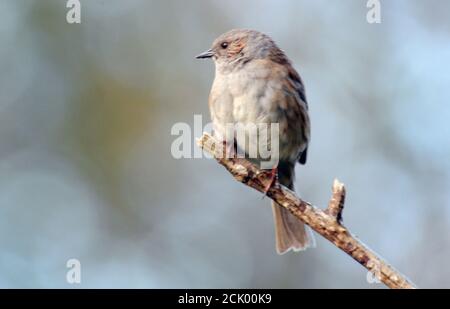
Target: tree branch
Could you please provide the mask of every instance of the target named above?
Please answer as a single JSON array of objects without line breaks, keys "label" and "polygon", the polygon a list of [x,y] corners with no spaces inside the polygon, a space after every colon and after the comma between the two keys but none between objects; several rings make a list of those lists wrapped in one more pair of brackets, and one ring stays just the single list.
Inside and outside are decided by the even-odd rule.
[{"label": "tree branch", "polygon": [[[344,185],[335,179],[332,190],[332,196],[327,209],[324,211],[299,198],[291,191],[285,187],[278,184],[271,187],[267,193],[267,196],[289,211],[298,218],[362,265],[389,288],[415,288],[414,284],[356,238],[349,231],[342,223],[342,215],[345,199],[345,189]],[[211,155],[233,175],[236,180],[245,184],[250,187],[262,192],[270,182],[271,175],[270,171],[261,170],[251,163],[244,159],[240,158],[227,158],[223,154],[223,145],[208,134],[205,133],[197,142],[202,149]]]}]

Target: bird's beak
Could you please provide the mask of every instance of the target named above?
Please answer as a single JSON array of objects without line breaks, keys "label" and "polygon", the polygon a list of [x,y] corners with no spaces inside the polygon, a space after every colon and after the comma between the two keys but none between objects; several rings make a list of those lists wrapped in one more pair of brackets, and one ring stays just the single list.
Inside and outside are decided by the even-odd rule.
[{"label": "bird's beak", "polygon": [[214,53],[212,49],[210,49],[196,56],[196,59],[202,59],[209,58],[213,57]]}]

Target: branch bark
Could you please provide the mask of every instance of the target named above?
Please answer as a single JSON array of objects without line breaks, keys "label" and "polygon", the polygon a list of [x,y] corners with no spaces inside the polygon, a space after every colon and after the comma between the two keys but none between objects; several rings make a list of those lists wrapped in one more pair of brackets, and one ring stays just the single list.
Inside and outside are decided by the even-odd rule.
[{"label": "branch bark", "polygon": [[[290,211],[295,216],[362,265],[389,288],[406,289],[415,288],[414,284],[375,253],[355,237],[350,232],[342,223],[342,215],[345,199],[345,186],[337,180],[335,180],[332,189],[332,197],[326,210],[322,210],[303,200],[298,197],[290,190],[283,186],[278,184],[271,187],[267,193],[267,196]],[[202,149],[211,155],[233,175],[236,180],[245,184],[250,187],[262,192],[270,182],[271,175],[270,171],[261,170],[247,160],[240,158],[228,158],[224,155],[222,143],[217,141],[208,134],[205,133],[197,142]]]}]

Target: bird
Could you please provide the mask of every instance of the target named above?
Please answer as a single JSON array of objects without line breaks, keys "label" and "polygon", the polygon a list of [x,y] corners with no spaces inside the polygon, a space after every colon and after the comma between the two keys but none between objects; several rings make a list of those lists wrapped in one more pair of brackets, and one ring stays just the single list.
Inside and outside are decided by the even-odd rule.
[{"label": "bird", "polygon": [[[308,106],[303,81],[284,52],[277,45],[271,37],[259,31],[246,29],[233,29],[219,36],[214,40],[210,49],[196,56],[197,59],[212,59],[215,64],[215,76],[210,93],[208,102],[213,128],[213,136],[229,145],[233,145],[248,154],[249,144],[254,143],[262,143],[258,136],[248,135],[249,143],[244,144],[228,133],[229,124],[279,124],[278,148],[279,156],[276,166],[272,167],[272,174],[278,182],[294,191],[295,163],[306,164],[308,147],[310,139],[310,120],[308,112]],[[286,209],[272,201],[275,230],[275,246],[278,254],[283,254],[289,251],[301,251],[314,246],[314,239],[311,230]],[[261,162],[261,158],[257,155],[253,162]],[[265,142],[270,144],[270,135]],[[270,185],[274,184],[273,180]]]}]

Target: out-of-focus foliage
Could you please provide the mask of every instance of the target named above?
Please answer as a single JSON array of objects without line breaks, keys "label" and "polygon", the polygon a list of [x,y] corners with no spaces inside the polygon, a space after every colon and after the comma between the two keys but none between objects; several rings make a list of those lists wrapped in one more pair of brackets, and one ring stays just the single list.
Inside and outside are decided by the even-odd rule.
[{"label": "out-of-focus foliage", "polygon": [[299,254],[275,255],[270,202],[232,180],[228,174],[212,161],[196,159],[175,160],[171,154],[171,127],[178,122],[193,123],[193,114],[203,114],[205,125],[208,120],[207,98],[214,72],[213,63],[196,61],[193,56],[208,48],[215,37],[232,28],[253,28],[270,34],[288,54],[305,81],[312,121],[312,142],[307,166],[298,167],[296,189],[304,198],[321,206],[326,204],[334,176],[347,184],[348,194],[345,222],[354,232],[421,287],[450,287],[450,270],[442,267],[450,257],[450,182],[450,146],[448,133],[450,68],[450,6],[447,0],[382,1],[382,24],[366,23],[366,1],[267,1],[206,1],[82,0],[82,24],[67,24],[65,0],[4,0],[0,2],[0,192],[0,287],[71,287],[66,281],[66,260],[77,257],[82,265],[82,287],[142,287],[157,288],[256,287],[260,288],[347,287],[368,288],[381,286],[367,283],[365,270],[324,240],[318,239],[317,248]]}]

